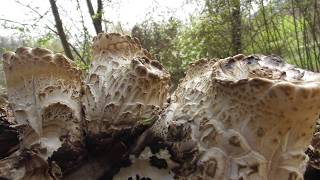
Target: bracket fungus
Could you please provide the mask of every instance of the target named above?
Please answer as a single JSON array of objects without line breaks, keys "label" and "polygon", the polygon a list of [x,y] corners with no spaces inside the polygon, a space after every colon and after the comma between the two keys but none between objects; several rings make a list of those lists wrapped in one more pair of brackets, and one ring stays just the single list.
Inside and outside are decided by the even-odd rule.
[{"label": "bracket fungus", "polygon": [[111,135],[117,132],[130,129],[144,120],[151,118],[156,115],[166,100],[168,92],[169,75],[159,62],[151,59],[150,54],[142,48],[138,40],[129,36],[122,36],[118,34],[100,34],[93,40],[93,60],[89,69],[88,75],[85,81],[85,92],[83,98],[84,109],[86,118],[87,129],[88,135],[95,135],[103,132]]},{"label": "bracket fungus", "polygon": [[61,54],[53,54],[50,50],[39,48],[29,48],[25,47],[17,49],[15,53],[11,52],[4,53],[4,69],[6,76],[8,96],[16,121],[20,127],[21,135],[20,134],[21,141],[20,146],[21,150],[28,149],[35,151],[28,155],[36,157],[29,160],[39,164],[40,160],[46,162],[48,158],[52,158],[54,152],[58,152],[62,148],[76,151],[83,145],[82,128],[82,119],[80,99],[80,92],[81,84],[80,73],[65,56]]},{"label": "bracket fungus", "polygon": [[299,69],[282,61],[278,56],[248,56],[238,55],[233,57],[216,61],[201,60],[192,64],[187,73],[185,78],[172,96],[171,104],[163,114],[161,122],[155,123],[152,128],[154,136],[160,136],[168,145],[173,159],[180,163],[179,167],[174,169],[178,178],[213,179],[302,179],[307,158],[304,152],[311,140],[316,120],[319,114],[320,103],[320,91],[319,74]]},{"label": "bracket fungus", "polygon": [[93,41],[93,59],[87,73],[82,72],[75,67],[71,61],[61,54],[55,54],[49,50],[40,48],[18,48],[16,52],[8,52],[4,54],[4,69],[7,82],[8,98],[13,112],[15,124],[4,122],[5,132],[11,136],[1,135],[0,143],[9,142],[12,138],[15,142],[0,150],[0,179],[109,179],[137,178],[170,179],[243,179],[252,180],[303,179],[307,157],[304,152],[311,139],[320,107],[320,75],[315,73],[297,68],[284,62],[281,58],[274,56],[253,55],[249,56],[239,55],[219,60],[200,60],[190,65],[186,75],[168,101],[168,92],[170,75],[158,61],[152,59],[151,55],[143,49],[137,39],[113,33],[100,33]]}]

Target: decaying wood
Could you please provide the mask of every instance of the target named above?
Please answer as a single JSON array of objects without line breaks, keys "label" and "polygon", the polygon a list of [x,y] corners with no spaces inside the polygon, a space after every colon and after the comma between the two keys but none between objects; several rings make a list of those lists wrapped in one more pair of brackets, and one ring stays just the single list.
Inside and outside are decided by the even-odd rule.
[{"label": "decaying wood", "polygon": [[4,67],[7,83],[9,106],[5,107],[0,120],[0,177],[7,179],[124,179],[130,178],[173,179],[242,179],[253,180],[302,179],[308,158],[304,153],[312,137],[320,106],[320,75],[297,68],[284,62],[281,58],[274,56],[253,55],[249,56],[239,55],[219,60],[200,60],[190,65],[189,69],[173,95],[169,97],[168,92],[170,76],[163,66],[141,47],[139,41],[128,36],[101,33],[93,40],[93,59],[88,72],[82,72],[66,57],[41,48],[20,48],[15,52],[4,53]]}]

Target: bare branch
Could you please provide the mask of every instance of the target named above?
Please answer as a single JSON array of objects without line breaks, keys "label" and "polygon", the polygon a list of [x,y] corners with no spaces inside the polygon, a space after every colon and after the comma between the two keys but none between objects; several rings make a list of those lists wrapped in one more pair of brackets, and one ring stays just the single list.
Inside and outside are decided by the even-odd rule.
[{"label": "bare branch", "polygon": [[49,0],[49,3],[50,1],[52,11],[56,24],[57,31],[59,36],[65,53],[68,58],[73,59],[73,56],[70,49],[69,43],[68,43],[66,35],[64,31],[62,23],[57,6],[55,0]]}]

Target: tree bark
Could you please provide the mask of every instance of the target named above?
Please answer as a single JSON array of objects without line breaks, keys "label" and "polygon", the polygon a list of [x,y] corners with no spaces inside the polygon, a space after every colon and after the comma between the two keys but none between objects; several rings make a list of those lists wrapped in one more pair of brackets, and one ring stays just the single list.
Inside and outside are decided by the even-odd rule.
[{"label": "tree bark", "polygon": [[58,9],[56,4],[56,0],[49,0],[50,2],[52,12],[55,20],[57,32],[58,34],[66,56],[72,60],[73,60],[73,56],[69,45],[67,39],[67,37],[64,31],[62,21],[60,17]]},{"label": "tree bark", "polygon": [[[169,82],[169,74],[159,62],[152,59],[149,53],[143,49],[137,39],[117,34],[99,34],[93,41],[93,61],[85,78],[69,59],[60,54],[55,54],[49,50],[40,48],[19,48],[14,52],[4,53],[4,69],[7,81],[8,97],[14,117],[15,124],[1,123],[0,128],[4,128],[4,134],[0,134],[0,143],[4,148],[0,152],[0,178],[11,179],[127,179],[131,178],[174,179],[253,179],[257,180],[292,179],[303,179],[306,162],[304,151],[312,137],[314,126],[319,114],[320,100],[320,74],[315,73],[296,68],[286,63],[278,56],[245,56],[241,54],[221,60],[200,60],[192,64],[174,94],[169,98],[168,94]],[[18,133],[21,140],[17,142]]]},{"label": "tree bark", "polygon": [[230,3],[231,13],[231,34],[232,44],[233,54],[238,54],[242,52],[242,41],[241,37],[242,33],[241,16],[240,4],[240,0],[230,0],[229,3]]},{"label": "tree bark", "polygon": [[102,21],[103,5],[102,0],[97,0],[97,9],[96,13],[95,13],[91,0],[86,0],[89,12],[95,29],[97,35],[98,34],[102,32]]}]

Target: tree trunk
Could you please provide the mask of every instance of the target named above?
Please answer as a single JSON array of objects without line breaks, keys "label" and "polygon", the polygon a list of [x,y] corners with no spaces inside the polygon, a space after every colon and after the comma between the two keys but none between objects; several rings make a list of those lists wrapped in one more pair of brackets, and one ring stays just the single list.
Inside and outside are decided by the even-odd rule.
[{"label": "tree trunk", "polygon": [[69,45],[67,39],[66,35],[64,31],[63,26],[59,13],[56,3],[56,0],[49,0],[50,2],[51,7],[53,15],[55,20],[57,31],[58,34],[66,56],[72,60],[73,60],[73,56]]},{"label": "tree trunk", "polygon": [[[117,34],[99,34],[93,41],[93,60],[85,79],[69,59],[60,54],[55,54],[48,50],[39,48],[20,48],[15,52],[4,53],[4,68],[7,82],[8,96],[14,117],[15,124],[1,123],[0,127],[5,129],[0,135],[0,144],[4,145],[0,152],[0,178],[11,179],[127,179],[131,178],[141,179],[145,178],[158,179],[254,179],[258,180],[291,179],[303,179],[306,160],[304,151],[312,137],[315,122],[319,115],[320,99],[320,91],[319,74],[295,68],[275,56],[249,56],[239,55],[219,60],[200,60],[192,64],[174,94],[168,98],[169,74],[159,62],[150,58],[150,54],[143,49],[137,39]],[[9,120],[3,117],[0,122]],[[18,143],[18,132],[21,139]]]},{"label": "tree trunk", "polygon": [[86,0],[89,12],[95,29],[97,35],[98,34],[102,32],[102,21],[103,5],[102,0],[97,0],[97,11],[95,14],[91,0]]},{"label": "tree trunk", "polygon": [[229,3],[230,3],[231,13],[231,34],[232,44],[233,54],[238,54],[242,52],[242,39],[241,41],[242,30],[241,19],[240,0],[230,0]]}]

